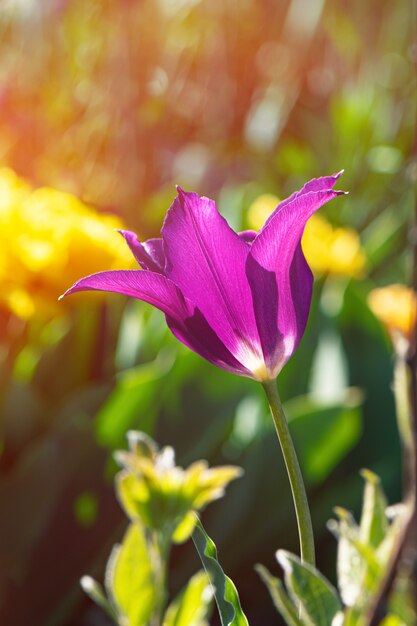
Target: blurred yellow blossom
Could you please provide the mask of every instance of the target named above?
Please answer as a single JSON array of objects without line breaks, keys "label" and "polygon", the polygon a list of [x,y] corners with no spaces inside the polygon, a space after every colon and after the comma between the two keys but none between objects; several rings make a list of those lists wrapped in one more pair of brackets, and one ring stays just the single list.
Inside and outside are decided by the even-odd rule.
[{"label": "blurred yellow blossom", "polygon": [[[357,277],[361,275],[366,265],[366,258],[360,243],[359,235],[355,230],[348,228],[334,227],[321,215],[315,214],[308,220],[302,240],[303,250],[309,265],[316,275],[325,273],[350,277]],[[257,231],[262,227],[266,220],[279,203],[279,198],[271,194],[263,194],[256,199],[249,208],[247,214],[248,226]]]},{"label": "blurred yellow blossom", "polygon": [[30,318],[36,312],[55,312],[57,297],[81,275],[111,268],[131,267],[131,255],[123,240],[114,229],[123,227],[121,220],[115,216],[102,214],[87,206],[71,194],[48,188],[32,189],[11,170],[5,168],[0,170],[0,302],[20,318]]},{"label": "blurred yellow blossom", "polygon": [[149,528],[170,534],[175,542],[181,542],[188,538],[195,525],[195,512],[202,509],[210,502],[223,496],[225,488],[230,481],[240,476],[242,472],[240,468],[233,466],[223,466],[209,469],[206,461],[197,461],[185,469],[175,465],[175,453],[171,447],[165,447],[160,450],[152,439],[143,433],[132,431],[128,433],[129,452],[120,451],[115,455],[123,468],[117,477],[117,492],[122,505],[127,515],[134,520],[138,518]]},{"label": "blurred yellow blossom", "polygon": [[277,206],[279,203],[278,197],[272,194],[263,194],[256,198],[248,209],[247,218],[248,224],[251,229],[258,231],[263,225],[269,216]]},{"label": "blurred yellow blossom", "polygon": [[404,285],[398,284],[393,284],[385,287],[373,289],[369,294],[368,299],[368,304],[375,315],[383,324],[392,335],[399,332],[407,338],[410,338],[416,323],[417,303],[417,299],[415,294],[412,289]]},{"label": "blurred yellow blossom", "polygon": [[366,263],[366,258],[360,243],[359,235],[356,231],[350,228],[334,227],[324,218],[320,215],[314,214],[307,223],[302,241],[302,246],[307,260],[312,270],[316,274],[326,273],[350,277],[358,277],[363,273]]}]

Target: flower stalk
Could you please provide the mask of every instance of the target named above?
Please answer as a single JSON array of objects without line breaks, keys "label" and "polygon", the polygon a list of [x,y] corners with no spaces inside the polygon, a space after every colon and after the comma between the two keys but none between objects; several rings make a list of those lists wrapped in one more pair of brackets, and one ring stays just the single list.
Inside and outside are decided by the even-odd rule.
[{"label": "flower stalk", "polygon": [[294,446],[283,409],[275,380],[262,383],[267,396],[271,412],[286,466],[292,493],[297,521],[300,545],[301,560],[313,566],[315,565],[315,559],[314,540],[311,517],[304,482]]},{"label": "flower stalk", "polygon": [[157,531],[150,532],[150,547],[154,569],[154,574],[155,588],[158,592],[158,597],[156,602],[153,616],[151,620],[150,626],[161,626],[166,608],[168,592],[168,587],[167,574],[170,550],[171,536],[163,532]]}]

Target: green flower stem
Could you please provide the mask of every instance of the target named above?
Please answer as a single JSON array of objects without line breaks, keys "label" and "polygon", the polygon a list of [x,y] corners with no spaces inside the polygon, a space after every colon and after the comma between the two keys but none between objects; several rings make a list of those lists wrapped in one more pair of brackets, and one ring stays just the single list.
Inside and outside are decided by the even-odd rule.
[{"label": "green flower stem", "polygon": [[155,582],[159,597],[155,609],[153,617],[151,620],[151,626],[161,626],[162,624],[167,602],[168,589],[167,588],[167,571],[171,544],[170,539],[163,531],[153,531],[151,538],[151,547],[153,554],[153,559]]},{"label": "green flower stem", "polygon": [[292,492],[297,521],[300,544],[301,557],[302,561],[314,566],[315,564],[314,539],[311,519],[306,492],[299,464],[277,388],[275,380],[262,383],[267,396],[271,412],[285,462]]}]

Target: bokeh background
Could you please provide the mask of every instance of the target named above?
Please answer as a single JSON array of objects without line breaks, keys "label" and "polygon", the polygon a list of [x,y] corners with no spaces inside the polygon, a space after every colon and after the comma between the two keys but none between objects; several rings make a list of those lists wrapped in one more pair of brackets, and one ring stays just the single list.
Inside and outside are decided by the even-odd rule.
[{"label": "bokeh background", "polygon": [[[358,471],[366,466],[380,474],[391,503],[401,498],[400,454],[391,389],[392,359],[389,337],[368,306],[368,293],[377,286],[409,282],[412,268],[408,245],[417,175],[415,126],[417,45],[414,36],[416,13],[413,1],[355,0],[2,0],[0,7],[0,449],[0,622],[14,626],[106,625],[106,617],[83,596],[78,581],[86,572],[100,579],[111,545],[121,537],[126,522],[113,493],[114,450],[125,446],[125,432],[135,427],[174,447],[181,465],[203,457],[214,463],[235,463],[245,468],[245,476],[230,487],[226,498],[212,505],[204,516],[206,527],[216,541],[223,566],[237,584],[250,624],[280,623],[266,591],[252,568],[259,560],[278,574],[273,552],[279,547],[297,551],[294,515],[285,473],[266,404],[256,384],[215,369],[171,338],[160,312],[120,296],[78,295],[59,303],[56,298],[78,278],[101,269],[131,267],[131,260],[114,228],[123,225],[137,231],[141,239],[157,235],[177,185],[213,197],[234,228],[258,227],[274,205],[312,177],[346,169],[339,186],[351,194],[328,204],[307,231],[304,246],[317,278],[308,329],[299,350],[278,378],[309,490],[321,569],[334,580],[335,542],[325,526],[336,504],[358,513],[362,483]],[[171,576],[172,592],[199,566],[191,545],[174,551]]]}]

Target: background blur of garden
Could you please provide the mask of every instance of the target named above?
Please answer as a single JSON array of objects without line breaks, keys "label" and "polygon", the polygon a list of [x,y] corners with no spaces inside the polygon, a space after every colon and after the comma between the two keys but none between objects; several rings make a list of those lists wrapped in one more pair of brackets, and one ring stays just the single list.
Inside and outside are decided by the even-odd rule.
[{"label": "background blur of garden", "polygon": [[[301,347],[280,375],[279,384],[309,490],[320,568],[334,580],[335,541],[325,526],[336,504],[358,512],[363,484],[358,472],[365,465],[380,474],[391,503],[401,498],[400,452],[391,390],[392,358],[389,337],[368,306],[368,293],[377,286],[411,281],[411,256],[408,249],[417,171],[415,128],[417,46],[413,41],[416,18],[413,2],[382,0],[141,0],[4,0],[0,1],[0,621],[11,626],[106,625],[106,617],[82,594],[78,579],[87,572],[100,580],[110,547],[122,534],[126,521],[114,496],[112,451],[125,445],[125,431],[136,428],[175,448],[180,465],[199,459],[241,465],[246,472],[204,516],[206,528],[216,541],[224,569],[235,581],[251,625],[279,624],[266,590],[252,567],[262,561],[277,575],[274,553],[278,547],[298,551],[291,496],[266,403],[255,383],[218,370],[179,344],[168,332],[161,313],[140,302],[103,294],[76,295],[59,303],[56,298],[78,278],[98,270],[134,267],[116,228],[125,225],[144,238],[158,235],[165,212],[175,196],[175,183],[213,198],[235,229],[257,228],[276,204],[312,177],[346,169],[337,186],[350,194],[329,204],[308,227],[303,246],[316,276],[311,316]],[[174,593],[199,566],[191,544],[174,550],[171,579]]]}]

